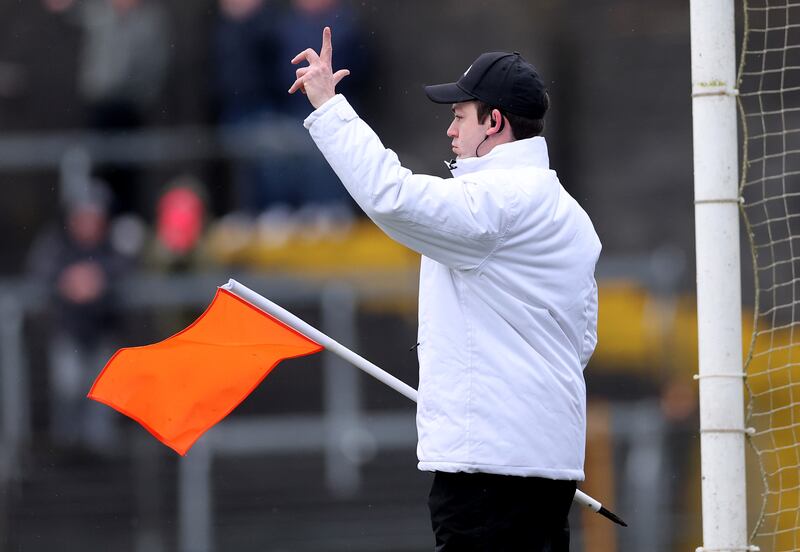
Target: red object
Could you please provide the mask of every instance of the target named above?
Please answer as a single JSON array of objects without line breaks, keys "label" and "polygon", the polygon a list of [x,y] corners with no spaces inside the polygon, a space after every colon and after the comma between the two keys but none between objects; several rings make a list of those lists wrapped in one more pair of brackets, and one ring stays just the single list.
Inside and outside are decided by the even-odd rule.
[{"label": "red object", "polygon": [[182,455],[209,429],[221,420],[245,399],[281,360],[317,353],[324,348],[281,322],[226,290],[219,288],[210,306],[192,325],[166,340],[152,345],[121,349],[110,359],[90,390],[88,397],[112,407],[140,423],[158,439]]},{"label": "red object", "polygon": [[158,204],[157,236],[167,250],[176,254],[185,254],[194,248],[200,237],[203,225],[204,211],[203,203],[197,193],[189,187],[179,186],[170,190],[161,197]]}]

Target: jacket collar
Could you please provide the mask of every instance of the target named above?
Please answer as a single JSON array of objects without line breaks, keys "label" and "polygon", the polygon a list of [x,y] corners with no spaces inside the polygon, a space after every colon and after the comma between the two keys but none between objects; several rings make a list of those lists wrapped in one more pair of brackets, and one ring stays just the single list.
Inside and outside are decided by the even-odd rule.
[{"label": "jacket collar", "polygon": [[459,159],[445,163],[451,171],[454,178],[482,170],[497,169],[508,169],[532,167],[536,168],[549,169],[549,160],[546,142],[543,137],[539,136],[498,145],[484,156]]}]

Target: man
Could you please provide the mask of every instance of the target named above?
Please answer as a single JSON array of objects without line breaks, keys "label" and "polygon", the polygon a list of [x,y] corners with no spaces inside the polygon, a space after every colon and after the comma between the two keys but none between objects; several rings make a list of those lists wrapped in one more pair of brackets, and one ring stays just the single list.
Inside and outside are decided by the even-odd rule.
[{"label": "man", "polygon": [[304,122],[314,140],[351,195],[370,218],[392,238],[421,253],[419,339],[420,380],[417,417],[419,469],[436,472],[429,501],[437,551],[567,551],[569,544],[567,516],[577,482],[583,479],[585,428],[585,385],[582,372],[596,345],[597,289],[593,272],[601,247],[588,216],[565,191],[549,167],[545,140],[539,136],[549,101],[541,77],[519,54],[489,53],[481,55],[456,83],[425,87],[433,102],[452,104],[454,119],[447,131],[457,158],[451,163],[452,179],[410,173],[334,89],[348,70],[331,71],[331,30],[325,27],[320,54],[309,48],[292,59],[294,65],[306,60],[289,92],[304,91],[315,110]]},{"label": "man", "polygon": [[[78,90],[85,104],[87,126],[97,132],[126,132],[141,129],[146,123],[149,116],[159,107],[160,95],[169,76],[169,62],[174,40],[163,2],[146,0],[43,0],[44,5],[52,12],[65,14],[82,31],[82,42],[78,62]],[[125,164],[110,163],[102,166],[96,174],[108,183],[112,194],[111,215],[130,211],[142,213],[146,210],[139,169]]]},{"label": "man", "polygon": [[109,192],[101,182],[90,182],[81,188],[86,191],[77,197],[72,197],[65,206],[63,220],[46,229],[34,242],[28,261],[31,279],[38,282],[47,292],[47,307],[53,324],[48,345],[50,435],[55,445],[64,449],[83,448],[90,452],[105,454],[113,452],[117,437],[112,412],[104,406],[85,400],[85,390],[95,375],[95,371],[111,354],[110,348],[121,325],[114,283],[129,267],[129,261],[113,247],[109,230]]}]

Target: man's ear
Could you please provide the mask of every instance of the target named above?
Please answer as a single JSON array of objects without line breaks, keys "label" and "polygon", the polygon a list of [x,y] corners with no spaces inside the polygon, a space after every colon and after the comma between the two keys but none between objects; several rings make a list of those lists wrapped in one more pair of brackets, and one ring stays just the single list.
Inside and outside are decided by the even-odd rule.
[{"label": "man's ear", "polygon": [[502,132],[504,125],[505,127],[502,113],[497,109],[493,109],[489,115],[490,119],[490,125],[485,134],[488,136]]}]

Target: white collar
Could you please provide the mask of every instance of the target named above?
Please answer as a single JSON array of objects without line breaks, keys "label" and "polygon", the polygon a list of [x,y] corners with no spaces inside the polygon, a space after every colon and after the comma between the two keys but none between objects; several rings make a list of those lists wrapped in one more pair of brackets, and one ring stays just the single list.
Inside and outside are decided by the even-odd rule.
[{"label": "white collar", "polygon": [[494,147],[489,153],[483,156],[459,159],[449,162],[445,162],[454,177],[460,176],[482,170],[493,169],[507,169],[531,167],[549,169],[549,160],[546,142],[542,136],[505,143]]}]

